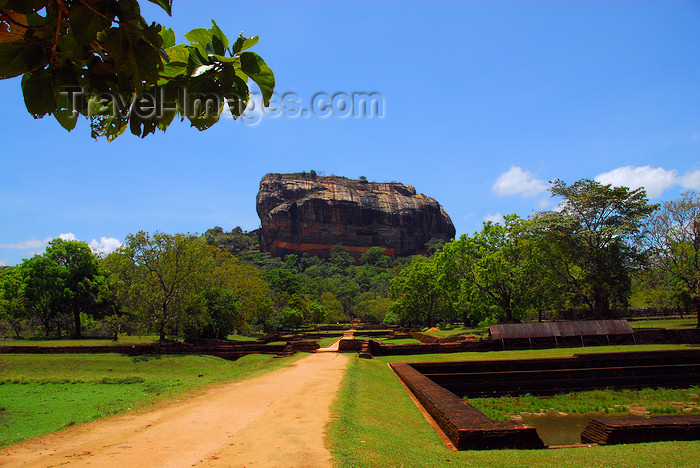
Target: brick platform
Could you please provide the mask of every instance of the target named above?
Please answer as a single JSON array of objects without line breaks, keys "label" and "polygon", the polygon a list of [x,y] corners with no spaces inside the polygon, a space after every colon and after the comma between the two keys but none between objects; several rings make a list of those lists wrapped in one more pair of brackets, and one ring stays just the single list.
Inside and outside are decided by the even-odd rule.
[{"label": "brick platform", "polygon": [[480,411],[426,377],[416,370],[409,363],[390,363],[391,367],[403,381],[437,423],[458,450],[497,449],[513,448],[522,449],[532,449],[546,447],[537,434],[535,428],[526,424],[512,421],[493,421]]},{"label": "brick platform", "polygon": [[594,443],[602,445],[683,440],[700,440],[700,415],[679,415],[675,416],[631,417],[594,419],[586,427],[581,435],[581,443]]},{"label": "brick platform", "polygon": [[[652,386],[684,387],[700,383],[700,350],[661,351],[591,354],[576,355],[570,358],[426,363],[390,363],[391,367],[459,450],[516,448],[521,449],[545,448],[534,427],[514,421],[494,421],[459,397],[531,393],[546,394],[611,387],[618,388],[639,388]],[[584,432],[587,443],[620,443],[665,440],[694,440],[700,438],[700,415],[650,418],[615,418],[596,420]]]}]

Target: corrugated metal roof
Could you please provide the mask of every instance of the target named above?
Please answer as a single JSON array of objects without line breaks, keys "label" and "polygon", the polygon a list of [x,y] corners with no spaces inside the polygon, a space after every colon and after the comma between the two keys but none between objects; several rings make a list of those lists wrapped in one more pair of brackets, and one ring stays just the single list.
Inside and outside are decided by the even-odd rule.
[{"label": "corrugated metal roof", "polygon": [[491,337],[498,340],[502,339],[523,338],[580,336],[603,335],[622,335],[633,334],[633,330],[626,320],[595,320],[597,321],[542,322],[519,324],[507,324],[491,325],[490,328]]}]

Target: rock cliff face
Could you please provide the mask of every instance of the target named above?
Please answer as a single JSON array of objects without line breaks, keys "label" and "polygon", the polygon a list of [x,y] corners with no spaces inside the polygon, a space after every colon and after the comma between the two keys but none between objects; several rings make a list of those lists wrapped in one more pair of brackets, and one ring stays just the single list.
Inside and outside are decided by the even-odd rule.
[{"label": "rock cliff face", "polygon": [[354,180],[338,177],[324,177],[307,174],[298,175],[268,174],[261,181],[257,201],[257,212],[261,220],[261,249],[276,256],[292,253],[328,257],[333,246],[340,244],[357,259],[372,246],[383,247],[389,256],[402,256],[425,253],[425,245],[432,237],[450,241],[455,235],[455,229],[449,217],[437,201],[422,194],[417,194],[414,187],[398,183],[379,183]]}]

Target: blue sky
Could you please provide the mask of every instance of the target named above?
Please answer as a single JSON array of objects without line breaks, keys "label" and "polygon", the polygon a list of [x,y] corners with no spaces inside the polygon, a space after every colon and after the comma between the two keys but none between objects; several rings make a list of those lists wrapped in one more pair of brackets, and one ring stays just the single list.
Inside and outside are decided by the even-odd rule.
[{"label": "blue sky", "polygon": [[278,93],[294,92],[307,108],[314,94],[377,92],[384,98],[383,118],[297,117],[261,118],[255,126],[228,119],[202,133],[182,122],[143,140],[126,133],[112,143],[91,140],[85,120],[69,134],[51,117],[34,121],[25,109],[18,79],[0,81],[4,112],[0,113],[2,171],[0,175],[0,264],[12,265],[42,250],[47,240],[61,235],[112,248],[136,230],[200,233],[211,227],[255,229],[260,225],[254,206],[260,178],[268,172],[308,171],[381,181],[401,181],[438,200],[450,215],[459,234],[478,231],[483,221],[513,212],[523,216],[554,206],[546,191],[547,181],[559,178],[571,183],[584,177],[618,185],[645,186],[654,202],[672,199],[689,189],[700,190],[700,3],[696,1],[464,1],[248,2],[175,0],[172,18],[142,1],[144,17],[173,28],[181,41],[184,33],[196,27],[209,27],[211,18],[233,39],[240,32],[261,37],[255,49],[275,71]]}]

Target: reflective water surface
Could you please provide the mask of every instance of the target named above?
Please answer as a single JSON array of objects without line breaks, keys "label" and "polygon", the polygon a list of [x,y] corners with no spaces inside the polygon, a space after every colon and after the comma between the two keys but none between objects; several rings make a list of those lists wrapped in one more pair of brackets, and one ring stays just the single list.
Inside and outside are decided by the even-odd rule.
[{"label": "reflective water surface", "polygon": [[580,434],[591,420],[597,418],[625,416],[623,414],[607,415],[601,412],[591,412],[583,414],[571,414],[563,416],[556,413],[548,413],[541,416],[531,415],[523,416],[523,422],[535,427],[539,436],[546,445],[573,445],[581,443]]}]

